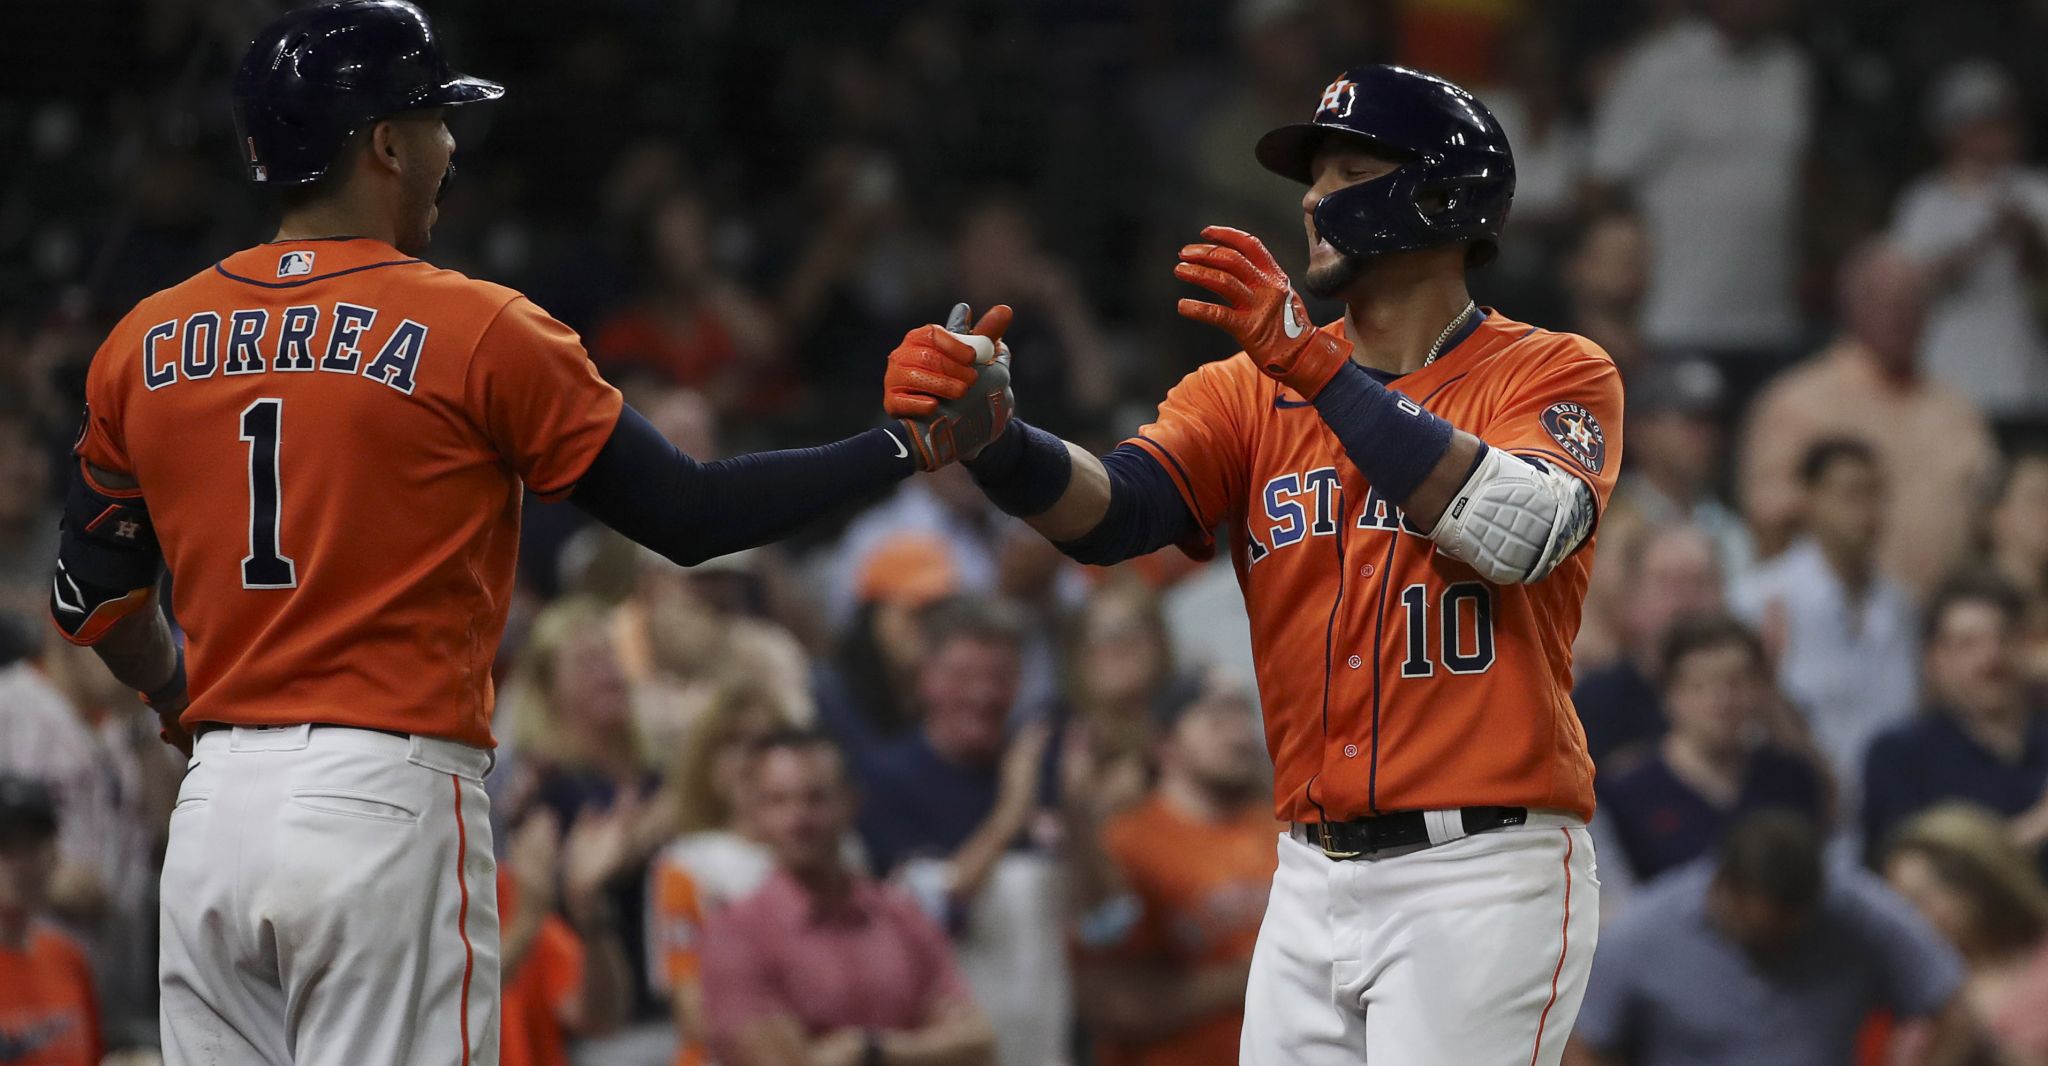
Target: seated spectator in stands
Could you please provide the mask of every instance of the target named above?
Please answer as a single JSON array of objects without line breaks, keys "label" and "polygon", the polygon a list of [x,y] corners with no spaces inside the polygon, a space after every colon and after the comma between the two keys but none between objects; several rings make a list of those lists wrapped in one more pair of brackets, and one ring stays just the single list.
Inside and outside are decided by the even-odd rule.
[{"label": "seated spectator in stands", "polygon": [[1658,744],[1635,760],[1617,760],[1601,778],[1600,815],[1621,845],[1621,854],[1602,858],[1623,862],[1634,879],[1647,881],[1711,852],[1733,821],[1750,810],[1788,808],[1818,823],[1825,819],[1825,787],[1819,771],[1806,754],[1769,738],[1771,720],[1787,716],[1771,690],[1762,646],[1753,633],[1734,619],[1710,615],[1681,620],[1666,639],[1662,670],[1663,707],[1670,727]]},{"label": "seated spectator in stands", "polygon": [[1997,453],[1988,423],[1976,405],[1939,376],[1923,373],[1917,361],[1926,294],[1926,276],[1897,250],[1874,244],[1852,254],[1840,271],[1838,304],[1842,333],[1825,351],[1777,378],[1761,393],[1748,418],[1739,479],[1744,508],[1763,554],[1775,554],[1796,538],[1808,491],[1801,474],[1803,461],[1822,440],[1855,439],[1871,450],[1890,484],[1877,548],[1879,565],[1922,599],[1967,549],[1972,524],[1958,517],[1974,513],[1995,470]]},{"label": "seated spectator in stands", "polygon": [[2015,456],[2007,463],[1987,519],[1987,562],[2024,597],[2027,611],[2021,669],[2031,687],[2048,686],[2048,452],[2028,451]]},{"label": "seated spectator in stands", "polygon": [[1605,665],[1582,672],[1571,694],[1586,735],[1589,752],[1597,766],[1605,766],[1617,753],[1653,744],[1666,730],[1659,685],[1663,643],[1681,618],[1720,610],[1722,601],[1722,584],[1712,542],[1695,526],[1676,524],[1646,527],[1620,545],[1622,554],[1611,582],[1615,636],[1621,643],[1621,653]]},{"label": "seated spectator in stands", "polygon": [[1876,555],[1885,507],[1886,482],[1875,451],[1857,438],[1829,438],[1811,445],[1799,463],[1805,538],[1761,567],[1736,589],[1731,601],[1737,615],[1757,629],[1778,666],[1778,686],[1803,716],[1847,811],[1857,810],[1863,759],[1873,736],[1912,715],[1916,688],[1914,611],[1908,592],[1883,567]]},{"label": "seated spectator in stands", "polygon": [[[1093,592],[1079,615],[1070,668],[1073,719],[1087,727],[1092,754],[1099,768],[1126,761],[1141,765],[1150,757],[1155,727],[1164,713],[1196,696],[1202,679],[1178,672],[1157,596],[1141,582],[1127,579],[1108,581]],[[1247,709],[1248,721],[1258,722],[1256,709]]]},{"label": "seated spectator in stands", "polygon": [[1787,812],[1751,813],[1731,827],[1715,857],[1682,869],[1646,889],[1602,931],[1585,998],[1564,1061],[1570,1066],[1812,1066],[1854,1062],[1858,1031],[1872,1011],[1888,1009],[1903,1020],[1932,1019],[1925,1051],[1909,1060],[1912,1066],[1963,1066],[1974,1044],[1958,954],[1903,901],[1860,867],[1824,865],[1821,836],[1808,821]]},{"label": "seated spectator in stands", "polygon": [[68,936],[45,922],[45,904],[56,867],[57,811],[48,788],[24,778],[0,775],[0,1051],[6,1061],[45,1066],[98,1066],[103,1052],[99,1008],[85,951]]},{"label": "seated spectator in stands", "polygon": [[1684,522],[1696,526],[1713,540],[1724,582],[1738,582],[1754,565],[1754,547],[1743,519],[1719,498],[1714,487],[1724,453],[1725,387],[1722,372],[1708,360],[1666,359],[1645,366],[1630,378],[1627,396],[1629,460],[1600,523],[1605,545],[1625,541],[1642,525]]},{"label": "seated spectator in stands", "polygon": [[1070,1003],[1056,887],[1059,870],[1050,853],[1058,818],[1049,810],[1052,790],[1051,727],[1040,721],[1011,732],[1007,726],[1018,697],[1025,617],[1005,601],[958,596],[924,612],[924,655],[917,682],[921,726],[902,739],[867,752],[858,772],[862,803],[858,829],[875,872],[905,883],[956,940],[961,967],[998,1036],[1004,1061],[1040,1063],[1060,1054],[1068,1037]]},{"label": "seated spectator in stands", "polygon": [[732,685],[720,696],[677,752],[662,796],[677,808],[672,819],[680,834],[654,858],[646,926],[651,980],[657,993],[666,997],[684,1050],[679,1064],[700,1053],[704,1035],[701,974],[702,929],[707,916],[754,892],[773,871],[773,859],[756,816],[760,809],[741,795],[756,766],[756,746],[764,739],[792,726],[777,704],[749,686]]},{"label": "seated spectator in stands", "polygon": [[34,626],[32,631],[40,638],[47,610],[48,574],[37,574],[55,557],[57,532],[50,495],[50,464],[29,411],[11,397],[0,402],[0,615]]},{"label": "seated spectator in stands", "polygon": [[1988,60],[1972,59],[1955,65],[1934,82],[1926,100],[1929,132],[1941,151],[1938,164],[1901,193],[1893,223],[1893,239],[1929,272],[1933,288],[1928,327],[1920,350],[1922,371],[1962,391],[1993,416],[2003,419],[2048,414],[2048,349],[2039,324],[2034,291],[2042,279],[2043,251],[2048,248],[2048,173],[2026,164],[2026,107],[2008,72]]},{"label": "seated spectator in stands", "polygon": [[1641,310],[1646,287],[1649,254],[1647,233],[1640,217],[1632,211],[1609,207],[1576,225],[1576,242],[1563,264],[1567,301],[1565,329],[1590,338],[1608,352],[1626,377],[1648,362],[1649,353],[1641,331]]},{"label": "seated spectator in stands", "polygon": [[924,610],[960,592],[960,578],[950,546],[937,534],[905,531],[877,543],[861,563],[854,582],[859,608],[845,628],[832,662],[815,668],[812,682],[818,698],[819,723],[859,763],[872,745],[899,740],[916,722],[915,686],[924,648],[924,634],[918,618]]},{"label": "seated spectator in stands", "polygon": [[1102,805],[1085,801],[1102,779],[1069,782],[1061,797],[1068,814],[1069,904],[1078,951],[1075,981],[1080,1018],[1098,1041],[1098,1066],[1235,1066],[1249,964],[1276,863],[1276,827],[1267,798],[1265,757],[1250,705],[1240,691],[1213,687],[1168,715],[1158,747],[1159,781],[1142,803],[1101,821]]},{"label": "seated spectator in stands", "polygon": [[624,846],[629,828],[616,814],[586,813],[564,839],[551,811],[540,807],[512,832],[497,878],[501,936],[499,964],[503,974],[500,1066],[568,1066],[567,1040],[606,1034],[625,1019],[633,983],[621,938],[623,916],[612,910],[603,890],[627,856]]},{"label": "seated spectator in stands", "polygon": [[1880,735],[1870,747],[1866,771],[1865,842],[1872,854],[1879,854],[1890,834],[1914,814],[1946,800],[1968,800],[2007,817],[2019,846],[2048,858],[2048,714],[2026,690],[2018,667],[2024,602],[2008,584],[1990,575],[1964,574],[1941,586],[1928,607],[1923,663],[1930,705],[1926,713]]},{"label": "seated spectator in stands", "polygon": [[591,347],[591,358],[605,370],[645,366],[675,384],[702,390],[720,405],[759,412],[772,406],[767,377],[779,343],[773,318],[753,295],[719,271],[706,204],[694,193],[675,192],[656,202],[643,220],[633,228],[635,275],[644,290],[636,302],[598,325]]},{"label": "seated spectator in stands", "polygon": [[1015,355],[1013,379],[1019,394],[1034,396],[1033,411],[1049,423],[1083,429],[1105,414],[1116,400],[1116,351],[1109,346],[1097,319],[1091,293],[1080,285],[1070,265],[1043,247],[1040,234],[1045,229],[1015,194],[992,190],[970,201],[954,229],[951,269],[933,273],[933,305],[961,299],[978,309],[1000,303],[1013,304],[1019,316],[1004,340]]},{"label": "seated spectator in stands", "polygon": [[1964,995],[1980,1030],[1989,1035],[1999,1063],[2048,1063],[2048,973],[2048,890],[2031,858],[2015,846],[2000,816],[1966,804],[1945,804],[1919,814],[1900,828],[1888,845],[1883,869],[1891,885],[1961,952],[1968,972]]},{"label": "seated spectator in stands", "polygon": [[904,893],[859,874],[846,864],[839,845],[853,818],[854,792],[840,753],[819,734],[780,733],[759,745],[753,785],[745,794],[775,859],[775,870],[759,890],[710,917],[704,935],[703,984],[712,1049],[723,1066],[860,1066],[867,1063],[923,1063],[994,1064],[994,1040],[988,1023],[970,995],[944,934]]},{"label": "seated spectator in stands", "polygon": [[633,552],[632,592],[612,613],[610,634],[632,693],[634,725],[648,754],[674,751],[717,697],[733,682],[745,683],[780,706],[783,715],[804,726],[816,719],[807,653],[795,636],[761,609],[772,552],[768,549],[744,550],[685,569],[654,552],[636,547]]}]

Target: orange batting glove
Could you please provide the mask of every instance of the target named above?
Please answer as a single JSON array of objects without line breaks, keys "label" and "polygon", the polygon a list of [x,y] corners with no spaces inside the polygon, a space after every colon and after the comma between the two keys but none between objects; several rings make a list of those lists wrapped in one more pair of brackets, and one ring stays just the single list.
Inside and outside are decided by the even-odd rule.
[{"label": "orange batting glove", "polygon": [[947,327],[928,325],[911,330],[889,356],[884,382],[884,410],[902,424],[921,468],[930,472],[957,460],[972,458],[1005,430],[1014,404],[1009,385],[1009,351],[1001,340],[1014,315],[1007,305],[994,306],[969,328],[970,311],[964,303],[954,308]]},{"label": "orange batting glove", "polygon": [[1209,226],[1200,232],[1210,242],[1182,247],[1174,276],[1214,292],[1225,304],[1185,298],[1178,301],[1178,312],[1188,319],[1220,327],[1234,336],[1263,372],[1311,401],[1350,358],[1350,344],[1315,328],[1288,277],[1262,243],[1251,234],[1229,227]]}]

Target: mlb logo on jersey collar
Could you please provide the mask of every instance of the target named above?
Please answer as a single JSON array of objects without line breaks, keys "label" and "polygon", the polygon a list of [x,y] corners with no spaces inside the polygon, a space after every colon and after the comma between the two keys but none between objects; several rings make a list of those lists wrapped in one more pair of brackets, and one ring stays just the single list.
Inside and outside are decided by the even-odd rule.
[{"label": "mlb logo on jersey collar", "polygon": [[299,250],[284,253],[279,259],[276,275],[279,278],[308,275],[312,274],[314,262],[314,252]]}]

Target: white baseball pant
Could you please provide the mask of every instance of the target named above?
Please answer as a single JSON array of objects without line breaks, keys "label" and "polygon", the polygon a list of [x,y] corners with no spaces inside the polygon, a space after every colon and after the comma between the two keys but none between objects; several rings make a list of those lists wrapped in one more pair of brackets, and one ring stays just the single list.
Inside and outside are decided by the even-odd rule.
[{"label": "white baseball pant", "polygon": [[1279,862],[1250,970],[1239,1061],[1250,1066],[1556,1066],[1582,1000],[1597,937],[1599,888],[1589,833],[1581,820],[1565,814],[1530,812],[1527,824],[1488,831],[1419,850],[1398,850],[1383,857],[1336,861],[1286,834],[1279,837]]},{"label": "white baseball pant", "polygon": [[336,727],[295,726],[222,728],[200,736],[173,815],[162,881],[161,1022],[165,1066],[495,1066],[498,1060],[499,927],[484,778],[490,753],[450,741]]}]

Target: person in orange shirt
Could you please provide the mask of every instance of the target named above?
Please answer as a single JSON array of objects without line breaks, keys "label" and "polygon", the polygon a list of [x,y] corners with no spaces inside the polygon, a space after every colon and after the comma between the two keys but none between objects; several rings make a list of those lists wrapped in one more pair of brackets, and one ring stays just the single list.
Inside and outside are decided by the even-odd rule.
[{"label": "person in orange shirt", "polygon": [[[423,261],[456,148],[444,111],[501,97],[503,86],[453,71],[424,13],[406,0],[327,0],[291,9],[258,32],[233,79],[234,113],[250,181],[276,193],[277,235],[139,302],[93,356],[51,591],[51,617],[66,639],[93,646],[118,680],[142,694],[192,763],[173,813],[163,875],[159,1014],[168,1066],[290,1062],[308,1066],[432,1061],[491,1064],[498,1058],[499,926],[484,778],[492,763],[492,664],[509,616],[523,494],[567,499],[625,536],[685,565],[769,541],[985,441],[1008,415],[1003,307],[959,333],[987,362],[974,396],[829,445],[700,463],[680,452],[596,373],[577,335],[519,293]],[[167,564],[185,643],[176,640],[155,591]]]},{"label": "person in orange shirt", "polygon": [[[1195,370],[1168,394],[1154,422],[1103,457],[1015,419],[965,463],[989,498],[1083,563],[1112,564],[1174,544],[1204,556],[1227,540],[1248,615],[1274,781],[1275,817],[1289,823],[1248,980],[1240,1059],[1249,1066],[1324,1066],[1518,1062],[1555,1066],[1582,999],[1598,927],[1591,838],[1593,769],[1570,697],[1572,646],[1583,610],[1596,518],[1614,486],[1622,455],[1622,387],[1612,359],[1590,340],[1518,322],[1472,301],[1466,272],[1495,258],[1515,183],[1508,138],[1482,102],[1446,80],[1404,67],[1357,66],[1326,86],[1310,121],[1270,131],[1254,149],[1261,164],[1308,187],[1300,201],[1308,264],[1302,287],[1346,306],[1342,319],[1316,327],[1289,276],[1255,236],[1215,225],[1181,251],[1175,275],[1217,298],[1180,300],[1181,315],[1225,331],[1243,351]],[[891,355],[891,373],[950,362],[952,371],[921,390],[884,387],[889,412],[911,417],[980,383],[971,346],[930,326],[911,332]]]},{"label": "person in orange shirt", "polygon": [[1098,1040],[1099,1066],[1236,1066],[1248,967],[1274,869],[1273,820],[1260,801],[1265,782],[1255,709],[1238,693],[1213,688],[1174,712],[1160,745],[1158,782],[1142,803],[1111,818],[1101,827],[1074,825],[1069,835],[1079,949],[1075,977],[1081,1018]]},{"label": "person in orange shirt", "polygon": [[0,1064],[7,1066],[98,1066],[102,1053],[98,1003],[84,950],[67,935],[38,921],[56,863],[57,818],[52,799],[43,785],[16,776],[0,777]]}]

